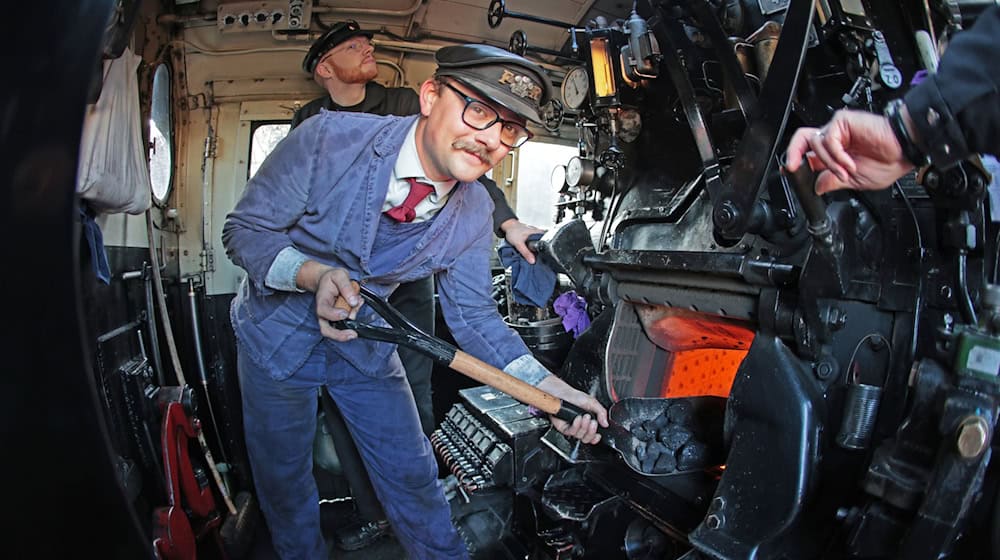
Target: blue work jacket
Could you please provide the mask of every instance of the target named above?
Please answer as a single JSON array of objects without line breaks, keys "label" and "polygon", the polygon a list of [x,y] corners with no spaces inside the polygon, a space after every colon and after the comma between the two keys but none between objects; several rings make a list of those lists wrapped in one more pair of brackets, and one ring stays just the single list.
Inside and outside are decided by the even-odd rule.
[{"label": "blue work jacket", "polygon": [[[396,345],[360,339],[347,342],[326,341],[319,331],[314,293],[275,291],[263,283],[274,259],[283,248],[292,247],[314,260],[347,270],[350,276],[385,297],[399,284],[436,274],[441,311],[457,343],[468,353],[500,369],[530,353],[518,335],[505,324],[491,296],[492,203],[484,187],[478,182],[456,184],[448,201],[410,249],[392,270],[372,271],[372,251],[390,178],[402,143],[417,117],[400,117],[323,111],[290,132],[261,165],[223,227],[223,241],[230,259],[247,272],[231,307],[231,317],[237,339],[248,356],[279,380],[292,375],[320,342],[332,344],[335,351],[363,373],[374,375],[385,366]],[[511,372],[535,384],[546,371]],[[359,320],[370,320],[372,312],[363,306]]]}]

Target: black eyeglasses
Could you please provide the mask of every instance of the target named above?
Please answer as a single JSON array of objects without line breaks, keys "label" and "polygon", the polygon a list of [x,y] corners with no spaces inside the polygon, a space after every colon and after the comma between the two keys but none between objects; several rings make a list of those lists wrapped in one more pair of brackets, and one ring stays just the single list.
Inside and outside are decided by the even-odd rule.
[{"label": "black eyeglasses", "polygon": [[447,82],[441,82],[464,100],[466,104],[462,113],[462,119],[465,124],[477,130],[486,130],[497,123],[501,123],[500,143],[509,148],[515,148],[519,147],[532,138],[533,134],[522,125],[512,121],[501,119],[498,111],[481,101],[467,95]]},{"label": "black eyeglasses", "polygon": [[355,53],[360,52],[372,46],[371,40],[366,37],[360,37],[356,38],[350,39],[334,47],[325,53],[319,62],[320,63],[337,52],[346,52],[344,51]]}]

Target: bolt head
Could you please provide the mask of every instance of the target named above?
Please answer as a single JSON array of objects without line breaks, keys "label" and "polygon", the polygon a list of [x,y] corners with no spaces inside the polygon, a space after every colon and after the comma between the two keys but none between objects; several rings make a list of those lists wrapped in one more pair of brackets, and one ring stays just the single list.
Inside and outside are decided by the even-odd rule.
[{"label": "bolt head", "polygon": [[966,459],[972,459],[981,455],[990,444],[990,428],[988,423],[983,417],[976,415],[972,415],[963,420],[959,427],[957,441],[957,448],[960,455]]},{"label": "bolt head", "polygon": [[821,379],[828,379],[833,373],[833,366],[828,362],[824,361],[816,364],[815,368],[815,372],[817,376]]},{"label": "bolt head", "polygon": [[715,218],[718,224],[724,226],[728,226],[735,220],[736,214],[736,210],[732,203],[727,201],[718,208],[715,213]]}]

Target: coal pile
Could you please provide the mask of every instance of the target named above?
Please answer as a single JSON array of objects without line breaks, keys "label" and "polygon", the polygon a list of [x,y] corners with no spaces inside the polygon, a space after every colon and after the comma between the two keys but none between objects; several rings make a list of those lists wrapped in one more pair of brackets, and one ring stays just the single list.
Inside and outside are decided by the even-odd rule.
[{"label": "coal pile", "polygon": [[634,448],[635,462],[643,473],[657,475],[703,469],[717,464],[717,454],[709,442],[717,439],[714,430],[718,427],[716,422],[707,421],[699,415],[694,414],[691,403],[683,400],[673,403],[652,419],[637,421],[628,428],[637,441]]}]

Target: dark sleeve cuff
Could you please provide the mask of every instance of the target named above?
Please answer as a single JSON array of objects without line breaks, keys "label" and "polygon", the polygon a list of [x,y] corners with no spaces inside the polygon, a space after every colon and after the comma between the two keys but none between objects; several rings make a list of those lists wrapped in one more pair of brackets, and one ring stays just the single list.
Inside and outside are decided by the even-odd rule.
[{"label": "dark sleeve cuff", "polygon": [[505,238],[504,232],[500,228],[501,224],[510,219],[518,219],[515,213],[508,204],[503,193],[494,181],[485,176],[478,180],[483,184],[490,196],[494,204],[493,221],[493,228],[498,238]]},{"label": "dark sleeve cuff", "polygon": [[905,97],[905,104],[918,134],[917,145],[923,153],[927,154],[933,164],[940,168],[947,168],[966,158],[970,155],[968,146],[958,120],[942,96],[937,83],[937,76],[932,76],[918,87],[911,90]]},{"label": "dark sleeve cuff", "polygon": [[919,133],[918,146],[938,167],[948,167],[976,152],[994,152],[1000,141],[1000,112],[997,108],[1000,97],[1000,73],[996,72],[996,62],[1000,56],[1000,8],[994,6],[983,12],[972,28],[956,34],[941,59],[936,73],[910,91],[904,99],[914,124]]}]

